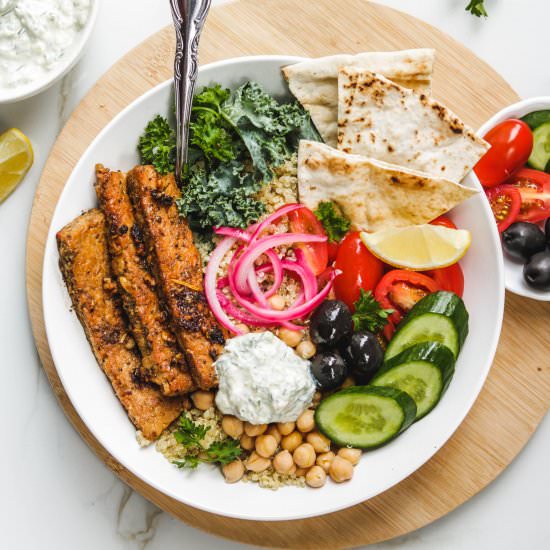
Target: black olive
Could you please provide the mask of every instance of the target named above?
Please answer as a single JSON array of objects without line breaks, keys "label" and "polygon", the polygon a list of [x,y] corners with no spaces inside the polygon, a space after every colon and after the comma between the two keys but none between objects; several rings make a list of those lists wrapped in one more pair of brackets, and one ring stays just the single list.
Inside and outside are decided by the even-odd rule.
[{"label": "black olive", "polygon": [[546,251],[534,255],[528,263],[524,267],[524,278],[529,285],[540,290],[550,290],[550,252]]},{"label": "black olive", "polygon": [[546,244],[545,236],[540,227],[532,223],[524,222],[517,222],[512,224],[509,228],[504,231],[502,236],[504,249],[507,254],[514,259],[524,261],[528,260],[534,255],[545,250]]},{"label": "black olive", "polygon": [[547,244],[550,245],[550,219],[549,217],[546,221],[545,225],[545,229]]},{"label": "black olive", "polygon": [[316,381],[318,387],[322,390],[326,391],[335,389],[342,385],[347,375],[348,370],[345,362],[339,353],[335,351],[317,353],[311,362],[311,372]]},{"label": "black olive", "polygon": [[369,382],[382,365],[384,357],[384,352],[376,335],[368,331],[364,331],[353,334],[348,344],[342,350],[342,355],[348,367],[360,382],[364,384]]},{"label": "black olive", "polygon": [[333,347],[340,342],[348,338],[353,333],[353,320],[350,310],[344,302],[337,300],[329,300],[322,303],[311,316],[310,335],[313,342],[318,345]]}]

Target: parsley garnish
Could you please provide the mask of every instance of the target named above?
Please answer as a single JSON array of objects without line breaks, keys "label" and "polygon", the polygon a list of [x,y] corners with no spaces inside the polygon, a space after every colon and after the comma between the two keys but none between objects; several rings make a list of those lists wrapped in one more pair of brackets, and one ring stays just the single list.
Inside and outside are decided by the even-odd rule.
[{"label": "parsley garnish", "polygon": [[146,127],[144,133],[139,139],[138,148],[141,158],[142,164],[152,164],[160,174],[166,174],[174,169],[175,161],[175,134],[168,122],[164,117],[157,115],[154,119],[149,122]]},{"label": "parsley garnish", "polygon": [[183,459],[172,462],[179,468],[186,468],[195,469],[201,462],[225,465],[237,459],[242,454],[242,450],[238,441],[230,438],[220,441],[212,443],[209,447],[204,448],[202,441],[211,427],[203,426],[195,423],[184,413],[179,419],[177,429],[173,432],[174,437],[178,443],[187,448],[188,453]]},{"label": "parsley garnish", "polygon": [[338,213],[333,202],[320,202],[314,213],[323,226],[330,242],[339,242],[349,230],[351,225],[348,219],[347,219]]},{"label": "parsley garnish", "polygon": [[488,15],[484,4],[485,0],[471,0],[467,6],[465,10],[470,12],[474,15],[478,17],[487,17]]},{"label": "parsley garnish", "polygon": [[384,329],[388,321],[388,317],[395,311],[391,309],[383,309],[375,298],[370,290],[368,292],[361,288],[360,293],[360,297],[355,303],[355,312],[353,315],[353,319],[356,331],[367,330],[377,333]]}]

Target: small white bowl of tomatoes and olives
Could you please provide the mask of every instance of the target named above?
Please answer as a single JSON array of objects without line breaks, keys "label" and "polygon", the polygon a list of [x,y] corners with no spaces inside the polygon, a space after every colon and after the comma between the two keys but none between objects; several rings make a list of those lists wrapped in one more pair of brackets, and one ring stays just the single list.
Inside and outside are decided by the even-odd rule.
[{"label": "small white bowl of tomatoes and olives", "polygon": [[474,169],[476,174],[484,188],[494,214],[501,237],[504,257],[506,288],[513,293],[541,301],[550,301],[550,97],[539,97],[519,102],[499,112],[482,127],[478,133],[493,146]]}]

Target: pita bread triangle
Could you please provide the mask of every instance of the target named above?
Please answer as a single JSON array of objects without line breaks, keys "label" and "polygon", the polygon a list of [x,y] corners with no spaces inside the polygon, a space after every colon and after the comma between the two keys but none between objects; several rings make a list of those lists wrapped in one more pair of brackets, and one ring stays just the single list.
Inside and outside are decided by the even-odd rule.
[{"label": "pita bread triangle", "polygon": [[338,70],[344,66],[363,68],[383,75],[404,86],[430,94],[431,80],[435,58],[435,49],[415,49],[392,52],[366,52],[355,55],[337,55],[308,60],[286,67],[282,70],[292,93],[310,114],[314,123],[325,142],[335,147],[337,143],[338,93]]},{"label": "pita bread triangle", "polygon": [[424,94],[400,86],[381,75],[353,67],[344,67],[339,70],[339,117],[338,148],[346,153],[358,154],[460,182],[476,164],[489,148],[489,144],[479,137],[445,106]]},{"label": "pita bread triangle", "polygon": [[354,229],[373,232],[392,227],[403,227],[428,223],[478,192],[449,180],[357,155],[348,154],[321,143],[302,140],[299,145],[298,162],[298,186],[300,202],[314,211],[322,201],[332,201],[350,221]]}]

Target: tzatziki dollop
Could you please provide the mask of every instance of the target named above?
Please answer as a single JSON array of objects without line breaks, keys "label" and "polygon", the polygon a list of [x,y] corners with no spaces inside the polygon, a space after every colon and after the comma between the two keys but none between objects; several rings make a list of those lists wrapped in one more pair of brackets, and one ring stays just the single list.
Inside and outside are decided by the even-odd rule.
[{"label": "tzatziki dollop", "polygon": [[245,334],[229,340],[215,365],[219,381],[219,388],[216,398],[216,406],[222,413],[235,416],[252,424],[263,424],[294,421],[311,404],[316,388],[315,383],[310,372],[309,361],[300,358],[293,350],[271,332]]},{"label": "tzatziki dollop", "polygon": [[41,79],[57,65],[74,44],[77,37],[84,27],[89,17],[93,0],[0,0],[0,88],[16,88]]}]

